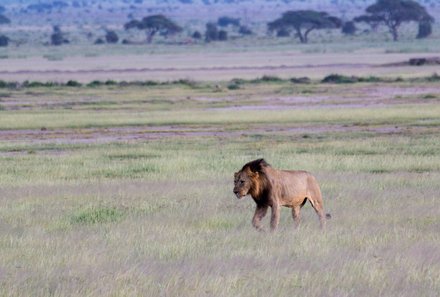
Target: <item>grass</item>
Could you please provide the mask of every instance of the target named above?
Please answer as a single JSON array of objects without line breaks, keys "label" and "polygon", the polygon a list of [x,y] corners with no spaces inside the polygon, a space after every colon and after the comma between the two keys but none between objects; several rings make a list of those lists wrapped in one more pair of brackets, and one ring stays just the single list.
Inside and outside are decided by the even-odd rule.
[{"label": "grass", "polygon": [[[269,81],[256,84],[240,83],[240,89],[217,88],[207,85],[195,88],[185,85],[126,86],[102,85],[93,88],[58,86],[54,88],[36,87],[32,89],[4,89],[0,114],[0,248],[0,296],[277,296],[295,295],[312,296],[436,296],[440,288],[440,249],[438,196],[440,172],[438,91],[432,83],[392,82],[365,82],[353,84],[292,84],[287,81]],[[326,232],[320,232],[317,217],[308,204],[303,209],[302,227],[295,232],[289,209],[282,209],[280,230],[274,234],[255,232],[250,224],[255,204],[248,198],[238,201],[232,194],[232,175],[246,162],[263,156],[276,168],[307,169],[316,175],[321,184],[326,210],[332,214]]]}]

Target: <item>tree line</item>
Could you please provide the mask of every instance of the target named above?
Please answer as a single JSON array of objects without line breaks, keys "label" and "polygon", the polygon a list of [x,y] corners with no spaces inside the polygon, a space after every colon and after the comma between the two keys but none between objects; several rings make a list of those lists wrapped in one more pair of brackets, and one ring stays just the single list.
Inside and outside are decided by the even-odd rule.
[{"label": "tree line", "polygon": [[[278,37],[293,36],[299,39],[300,43],[307,43],[311,32],[322,29],[341,29],[342,33],[352,36],[358,29],[355,24],[362,23],[368,24],[375,32],[380,25],[386,27],[395,42],[399,39],[399,29],[404,23],[413,22],[418,23],[418,31],[417,38],[426,38],[432,33],[432,24],[435,20],[422,5],[412,0],[377,0],[374,4],[367,7],[364,14],[356,17],[352,20],[344,22],[339,18],[322,11],[308,10],[293,10],[284,12],[282,16],[268,23],[267,30]],[[151,43],[156,35],[168,36],[182,32],[183,28],[162,14],[146,16],[140,20],[134,19],[124,24],[124,30],[141,30],[146,34],[146,43]],[[197,30],[190,36],[195,39],[203,39],[207,42],[214,41],[223,41],[228,39],[227,27],[231,27],[242,35],[252,35],[252,30],[246,26],[240,24],[240,18],[220,17],[217,22],[207,22],[204,36]],[[50,44],[59,45],[69,42],[62,32],[59,26],[54,26]],[[107,30],[104,38],[98,38],[95,43],[116,43],[120,40],[115,31]],[[0,6],[0,25],[10,23],[9,19],[3,15]],[[9,38],[0,34],[0,46],[7,46]],[[129,43],[126,39],[123,43]]]},{"label": "tree line", "polygon": [[[432,32],[432,24],[435,20],[426,10],[422,5],[412,0],[377,0],[377,2],[367,7],[364,14],[356,17],[352,21],[344,22],[339,18],[322,11],[306,10],[286,11],[282,16],[267,24],[268,32],[275,32],[277,37],[292,36],[297,37],[301,43],[307,43],[309,40],[309,34],[315,30],[324,29],[336,29],[341,28],[343,34],[352,35],[357,31],[356,23],[365,23],[372,27],[374,31],[381,25],[385,26],[391,34],[394,41],[399,40],[399,29],[403,23],[414,22],[418,23],[418,33],[417,38],[424,38],[429,36]],[[162,31],[171,34],[180,32],[183,29],[163,15],[156,15],[143,18],[141,21],[135,20],[128,22],[125,26],[126,29],[136,28],[140,30],[145,30],[147,37],[147,42],[150,43],[154,35],[158,32]],[[227,40],[227,32],[223,30],[218,30],[216,23],[208,23],[206,26],[205,41],[222,40]],[[240,26],[240,33],[252,34],[251,30],[239,24],[239,19],[224,17],[218,20],[218,25],[227,26],[231,24],[235,26]],[[192,37],[201,38],[201,33],[195,32]]]}]

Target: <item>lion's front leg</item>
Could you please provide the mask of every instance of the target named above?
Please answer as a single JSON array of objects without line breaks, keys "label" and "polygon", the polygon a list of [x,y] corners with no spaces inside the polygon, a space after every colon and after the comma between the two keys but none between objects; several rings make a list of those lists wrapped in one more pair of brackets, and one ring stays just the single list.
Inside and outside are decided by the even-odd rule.
[{"label": "lion's front leg", "polygon": [[261,222],[262,218],[266,215],[268,208],[268,206],[261,206],[257,205],[255,212],[255,213],[252,220],[252,224],[257,230],[262,231],[263,231],[263,228],[261,226]]},{"label": "lion's front leg", "polygon": [[271,231],[275,231],[277,228],[279,223],[280,217],[280,207],[278,203],[274,203],[271,207],[272,207],[271,218],[271,224],[270,222],[271,227]]}]

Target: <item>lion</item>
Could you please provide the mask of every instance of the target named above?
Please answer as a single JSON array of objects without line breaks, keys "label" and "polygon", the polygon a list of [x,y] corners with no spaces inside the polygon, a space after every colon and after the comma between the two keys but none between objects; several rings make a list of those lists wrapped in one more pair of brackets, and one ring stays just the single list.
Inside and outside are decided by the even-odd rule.
[{"label": "lion", "polygon": [[271,231],[275,231],[279,223],[281,206],[292,208],[292,214],[296,229],[300,226],[300,209],[309,201],[316,212],[319,218],[321,228],[324,229],[326,220],[331,218],[330,214],[325,214],[321,192],[317,181],[313,175],[306,171],[280,170],[275,169],[263,159],[257,159],[244,165],[241,170],[234,174],[234,193],[239,200],[249,194],[256,203],[256,209],[252,220],[252,224],[257,230],[262,231],[261,220],[266,214],[270,206],[271,208],[271,219],[270,223]]}]

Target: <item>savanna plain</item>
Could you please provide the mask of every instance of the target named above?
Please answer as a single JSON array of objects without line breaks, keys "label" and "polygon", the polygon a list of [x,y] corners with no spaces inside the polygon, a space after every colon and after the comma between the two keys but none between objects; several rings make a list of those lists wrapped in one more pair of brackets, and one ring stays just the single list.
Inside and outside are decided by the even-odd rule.
[{"label": "savanna plain", "polygon": [[[85,86],[40,86],[0,89],[0,296],[403,296],[437,296],[440,291],[440,210],[439,206],[440,154],[440,85],[438,80],[345,83],[296,83],[289,80],[266,77],[260,80],[211,82],[183,81],[160,84],[100,84]],[[233,194],[233,174],[245,163],[261,156],[277,168],[307,170],[315,174],[321,185],[326,211],[333,215],[325,231],[321,231],[315,214],[309,204],[303,208],[301,228],[294,230],[290,209],[283,209],[279,230],[274,234],[257,232],[250,226],[255,204],[251,199],[237,200]],[[268,217],[263,223],[268,230]]]}]

